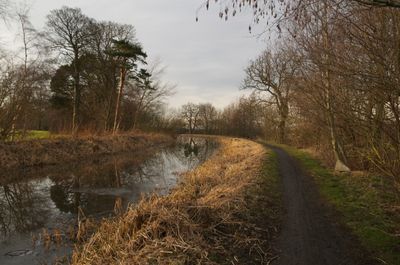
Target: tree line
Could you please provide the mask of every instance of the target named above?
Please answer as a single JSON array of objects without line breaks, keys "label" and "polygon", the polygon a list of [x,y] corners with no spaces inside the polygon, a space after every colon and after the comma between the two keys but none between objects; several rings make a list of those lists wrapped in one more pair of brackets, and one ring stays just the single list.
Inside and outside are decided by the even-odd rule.
[{"label": "tree line", "polygon": [[86,130],[93,132],[114,132],[142,127],[158,127],[162,114],[165,98],[172,94],[174,87],[161,80],[163,69],[159,61],[148,66],[146,52],[136,37],[133,25],[121,24],[109,21],[97,21],[87,16],[78,8],[63,7],[52,11],[47,15],[46,24],[43,30],[35,30],[29,20],[29,9],[16,7],[16,12],[0,8],[0,14],[18,24],[20,29],[18,37],[22,44],[22,49],[15,51],[2,49],[0,72],[0,139],[10,139],[17,133],[24,133],[27,129],[50,130],[76,133]]},{"label": "tree line", "polygon": [[[314,148],[328,162],[341,171],[352,169],[377,170],[399,182],[400,170],[400,9],[397,1],[351,1],[329,0],[315,1],[307,0],[285,1],[221,1],[221,18],[233,16],[243,8],[252,8],[256,24],[264,19],[268,31],[276,30],[279,39],[268,43],[268,47],[247,66],[241,88],[253,91],[251,96],[242,98],[220,111],[210,104],[186,104],[173,115],[165,116],[164,99],[172,93],[172,87],[161,80],[162,67],[146,63],[147,54],[136,37],[133,26],[95,20],[84,15],[80,9],[65,7],[49,12],[45,29],[36,31],[30,23],[27,10],[19,10],[14,17],[20,26],[22,49],[16,53],[2,51],[0,61],[0,139],[7,139],[17,132],[29,129],[46,129],[76,133],[83,130],[116,132],[120,130],[151,128],[179,132],[235,135],[243,137],[262,137],[299,146]],[[2,4],[4,0],[0,2],[0,17],[6,18],[7,9]]]},{"label": "tree line", "polygon": [[266,115],[263,114],[265,110],[262,105],[260,105],[257,98],[253,96],[247,97],[244,96],[222,109],[218,109],[210,103],[201,103],[197,104],[193,103],[188,103],[182,106],[179,110],[172,113],[167,127],[179,133],[200,134],[225,135],[237,136],[247,138],[254,138],[263,135]]},{"label": "tree line", "polygon": [[[258,57],[251,61],[246,70],[242,88],[252,90],[254,99],[263,111],[259,111],[259,115],[263,115],[263,135],[276,141],[314,149],[328,162],[341,172],[354,169],[379,171],[393,180],[399,185],[400,181],[400,22],[400,1],[346,1],[334,0],[310,1],[306,0],[286,1],[229,1],[220,1],[221,9],[220,17],[227,19],[243,9],[250,9],[254,11],[254,23],[266,23],[266,33],[277,32],[278,40],[268,43],[268,47]],[[207,8],[212,2],[206,1]]]}]

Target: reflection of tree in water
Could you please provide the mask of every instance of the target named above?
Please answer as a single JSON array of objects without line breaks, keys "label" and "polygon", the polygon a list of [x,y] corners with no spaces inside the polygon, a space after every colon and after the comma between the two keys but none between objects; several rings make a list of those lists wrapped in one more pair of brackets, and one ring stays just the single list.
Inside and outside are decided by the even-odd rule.
[{"label": "reflection of tree in water", "polygon": [[58,209],[62,212],[68,213],[77,214],[80,208],[86,215],[101,214],[107,214],[114,208],[115,202],[119,198],[118,196],[103,194],[104,195],[99,194],[84,192],[74,191],[69,189],[69,186],[53,185],[50,190],[52,200]]},{"label": "reflection of tree in water", "polygon": [[13,231],[22,232],[26,232],[42,226],[44,221],[46,218],[46,214],[45,205],[40,201],[39,196],[36,196],[36,192],[32,183],[15,183],[1,186],[0,193],[0,227],[1,235],[4,236]]},{"label": "reflection of tree in water", "polygon": [[[43,176],[49,176],[47,178],[0,186],[0,236],[13,231],[24,232],[31,231],[49,225],[50,221],[57,217],[52,205],[56,206],[61,213],[72,213],[72,217],[77,213],[79,208],[89,215],[97,215],[110,214],[114,209],[115,204],[125,206],[139,198],[141,193],[148,193],[171,187],[176,181],[176,173],[183,172],[191,169],[203,162],[215,151],[215,142],[200,138],[182,138],[176,147],[151,154],[142,153],[119,156],[114,159],[102,160],[98,163],[87,164],[89,163],[76,164],[33,172],[32,177]],[[18,177],[17,172],[14,176]]]},{"label": "reflection of tree in water", "polygon": [[[187,171],[203,163],[211,156],[215,149],[217,145],[215,141],[206,138],[196,137],[181,137],[180,141],[183,148],[183,152],[185,159],[182,159],[185,163],[187,167]],[[179,153],[175,155],[181,156]],[[177,151],[182,152],[182,149]]]},{"label": "reflection of tree in water", "polygon": [[71,177],[53,177],[54,185],[50,188],[51,198],[55,204],[62,212],[76,213],[80,207],[85,213],[111,212],[116,201],[123,199],[118,193],[120,190],[129,192],[124,201],[124,207],[136,194],[138,198],[141,193],[146,193],[151,192],[158,188],[162,189],[168,187],[168,178],[174,178],[176,172],[182,172],[188,170],[205,161],[213,151],[213,142],[207,139],[195,138],[185,138],[180,141],[177,148],[173,148],[156,153],[152,157],[145,159],[139,163],[135,163],[136,157],[122,158],[128,161],[122,161],[114,158],[113,162],[90,168],[74,172]]},{"label": "reflection of tree in water", "polygon": [[85,214],[89,214],[103,212],[107,212],[114,207],[115,202],[118,198],[118,196],[103,194],[97,194],[91,191],[91,189],[101,188],[103,189],[110,188],[117,188],[121,187],[120,172],[116,164],[108,164],[103,167],[92,169],[87,172],[77,172],[72,174],[72,177],[66,178],[68,177],[62,178],[58,177],[53,179],[54,184],[50,188],[50,197],[58,209],[63,212],[77,214],[80,208]]},{"label": "reflection of tree in water", "polygon": [[68,176],[58,175],[54,175],[50,177],[54,183],[50,188],[50,197],[59,210],[66,213],[77,213],[78,209],[82,209],[85,214],[99,214],[112,212],[116,203],[126,206],[128,202],[118,194],[129,191],[128,188],[147,182],[153,178],[159,171],[148,170],[158,164],[160,160],[154,159],[148,159],[143,162],[135,156],[130,156],[132,157],[119,159],[115,158],[108,163],[91,167],[79,168]]},{"label": "reflection of tree in water", "polygon": [[192,155],[192,154],[197,157],[199,152],[199,145],[197,145],[194,139],[194,138],[191,137],[188,142],[184,144],[184,151],[185,157],[188,157]]},{"label": "reflection of tree in water", "polygon": [[79,177],[73,176],[71,180],[57,182],[50,187],[50,197],[58,209],[63,212],[68,213],[77,213],[81,203],[81,194],[78,192],[73,192],[73,189],[79,188]]}]

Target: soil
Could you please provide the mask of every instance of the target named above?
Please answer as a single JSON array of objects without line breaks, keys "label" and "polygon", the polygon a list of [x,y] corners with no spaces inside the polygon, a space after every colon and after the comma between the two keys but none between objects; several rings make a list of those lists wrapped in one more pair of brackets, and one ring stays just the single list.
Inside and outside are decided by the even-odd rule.
[{"label": "soil", "polygon": [[276,265],[369,265],[376,264],[362,248],[357,240],[346,227],[340,224],[340,215],[327,203],[322,199],[315,184],[310,176],[304,173],[297,161],[281,149],[273,146],[268,146],[277,154],[280,174],[282,179],[283,199],[284,207],[286,212],[283,222],[282,231],[277,243],[277,247],[281,252],[278,258],[271,264]]}]

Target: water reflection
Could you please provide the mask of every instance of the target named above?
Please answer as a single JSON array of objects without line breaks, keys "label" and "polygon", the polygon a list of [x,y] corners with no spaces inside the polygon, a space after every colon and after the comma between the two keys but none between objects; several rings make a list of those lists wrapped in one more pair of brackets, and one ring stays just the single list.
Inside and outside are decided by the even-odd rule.
[{"label": "water reflection", "polygon": [[188,142],[184,144],[184,153],[186,157],[190,157],[192,155],[197,156],[199,151],[199,146],[195,141],[193,138],[190,138]]},{"label": "water reflection", "polygon": [[34,186],[30,183],[15,183],[8,185],[2,185],[0,193],[0,227],[1,235],[5,235],[9,231],[14,231],[27,232],[39,227],[43,226],[44,222],[43,216],[45,215],[46,210],[40,206],[45,202],[36,194]]},{"label": "water reflection", "polygon": [[[27,170],[18,172],[8,172],[6,176],[0,176],[0,186],[0,264],[33,264],[29,256],[25,262],[22,257],[3,256],[7,252],[32,248],[30,238],[32,233],[36,233],[42,229],[65,228],[75,223],[78,211],[81,210],[88,216],[96,218],[104,217],[113,214],[115,205],[118,204],[123,210],[128,204],[137,202],[143,194],[154,192],[165,194],[177,183],[179,173],[192,169],[207,159],[215,151],[216,144],[208,139],[198,138],[180,138],[176,146],[157,151],[125,154],[120,156],[99,158],[81,163]],[[11,177],[24,180],[17,182],[5,182],[4,178]],[[43,255],[33,252],[37,256]],[[16,263],[16,258],[21,259]]]}]

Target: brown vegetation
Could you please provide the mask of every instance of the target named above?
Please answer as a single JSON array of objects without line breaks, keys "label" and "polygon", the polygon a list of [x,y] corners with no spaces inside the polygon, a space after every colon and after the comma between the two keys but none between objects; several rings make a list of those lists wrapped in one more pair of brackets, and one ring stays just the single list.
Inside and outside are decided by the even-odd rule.
[{"label": "brown vegetation", "polygon": [[75,161],[93,156],[106,155],[138,150],[172,142],[172,138],[166,135],[160,134],[147,134],[141,133],[127,134],[129,133],[114,136],[84,137],[75,138],[69,137],[61,137],[50,139],[23,141],[12,143],[6,142],[0,143],[0,168],[4,169],[8,168],[30,166],[34,166],[56,164]]},{"label": "brown vegetation", "polygon": [[250,141],[238,139],[218,138],[221,144],[220,148],[213,157],[198,168],[184,175],[183,182],[169,195],[165,197],[153,196],[147,200],[143,200],[136,206],[132,206],[123,216],[102,222],[96,233],[89,238],[86,243],[75,251],[72,264],[233,264],[241,264],[252,261],[258,264],[267,264],[272,257],[272,253],[267,253],[272,239],[276,232],[274,214],[268,214],[257,220],[258,213],[276,208],[272,201],[260,195],[254,189],[265,185],[258,185],[265,156],[265,149],[260,145]]},{"label": "brown vegetation", "polygon": [[[242,88],[252,90],[253,94],[228,107],[214,117],[217,127],[213,132],[232,135],[253,137],[259,135],[270,141],[282,142],[299,147],[317,150],[324,162],[339,172],[347,172],[351,170],[361,170],[379,174],[384,178],[389,179],[400,189],[400,79],[400,10],[397,1],[350,1],[328,0],[316,1],[306,0],[258,1],[236,1],[227,0],[219,2],[223,6],[227,4],[226,9],[220,14],[221,18],[227,18],[242,9],[253,9],[255,22],[266,23],[266,33],[276,30],[280,37],[271,42],[261,54],[248,65]],[[201,120],[196,131],[202,131]]]}]

